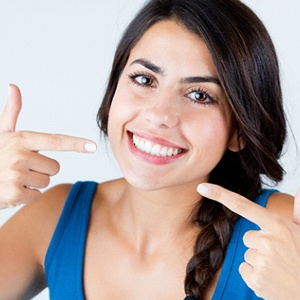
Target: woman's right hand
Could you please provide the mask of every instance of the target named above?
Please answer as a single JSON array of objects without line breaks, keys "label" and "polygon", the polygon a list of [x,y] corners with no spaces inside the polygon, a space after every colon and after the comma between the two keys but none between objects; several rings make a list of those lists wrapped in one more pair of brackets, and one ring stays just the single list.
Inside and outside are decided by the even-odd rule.
[{"label": "woman's right hand", "polygon": [[10,84],[8,99],[0,120],[0,209],[11,207],[36,201],[41,195],[40,189],[48,186],[50,181],[50,177],[58,173],[60,167],[57,161],[40,154],[39,151],[72,151],[86,153],[91,153],[95,152],[97,147],[95,143],[89,140],[65,135],[39,133],[27,131],[15,131],[18,117],[22,105],[21,94],[19,89],[16,85]]}]

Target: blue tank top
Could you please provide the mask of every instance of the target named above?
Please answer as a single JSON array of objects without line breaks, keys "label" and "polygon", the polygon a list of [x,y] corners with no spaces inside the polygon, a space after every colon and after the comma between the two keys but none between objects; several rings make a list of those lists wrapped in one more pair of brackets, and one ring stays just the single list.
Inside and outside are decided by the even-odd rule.
[{"label": "blue tank top", "polygon": [[[97,187],[97,182],[77,182],[72,187],[68,196],[58,223],[48,249],[45,259],[45,272],[51,300],[69,299],[76,300],[84,300],[83,277],[83,270],[85,245],[91,206],[94,194]],[[244,260],[244,254],[247,249],[243,243],[242,238],[245,233],[250,230],[257,230],[260,228],[251,222],[241,217],[235,224],[234,228],[217,285],[212,300],[227,300],[238,299],[255,300],[259,299],[252,290],[247,287],[240,275],[238,271],[239,266]],[[265,207],[270,194],[278,191],[274,190],[263,190],[262,194],[254,201],[258,204]]]}]

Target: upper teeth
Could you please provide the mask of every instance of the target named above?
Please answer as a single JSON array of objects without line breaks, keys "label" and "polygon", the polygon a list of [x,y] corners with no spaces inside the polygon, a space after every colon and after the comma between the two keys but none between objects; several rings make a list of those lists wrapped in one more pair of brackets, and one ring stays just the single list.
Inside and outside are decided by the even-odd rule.
[{"label": "upper teeth", "polygon": [[140,150],[149,154],[157,156],[171,156],[178,155],[182,150],[178,148],[175,148],[163,146],[158,144],[154,144],[148,140],[142,138],[137,136],[133,135],[132,139],[135,146]]}]

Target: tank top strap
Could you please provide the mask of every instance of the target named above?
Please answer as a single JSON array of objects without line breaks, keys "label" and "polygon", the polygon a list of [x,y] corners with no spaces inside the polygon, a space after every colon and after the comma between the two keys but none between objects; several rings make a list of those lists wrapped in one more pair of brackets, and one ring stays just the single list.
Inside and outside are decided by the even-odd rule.
[{"label": "tank top strap", "polygon": [[91,206],[98,183],[94,182],[88,181],[86,182],[76,182],[72,187],[66,200],[64,207],[45,257],[45,272],[51,300],[62,299],[78,299],[83,300],[84,298],[82,278],[85,246],[90,214]]},{"label": "tank top strap", "polygon": [[280,192],[276,189],[263,189],[261,193],[261,194],[253,201],[257,204],[263,207],[266,207],[269,197],[272,193],[275,193]]}]

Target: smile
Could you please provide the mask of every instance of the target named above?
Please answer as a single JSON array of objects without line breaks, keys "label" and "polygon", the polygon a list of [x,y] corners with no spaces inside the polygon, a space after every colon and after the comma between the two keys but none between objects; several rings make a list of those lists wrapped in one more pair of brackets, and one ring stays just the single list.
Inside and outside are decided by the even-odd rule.
[{"label": "smile", "polygon": [[169,147],[162,145],[154,143],[144,138],[139,137],[133,134],[132,136],[132,140],[135,147],[141,151],[154,156],[163,157],[169,157],[178,155],[182,153],[183,149],[173,147]]}]

